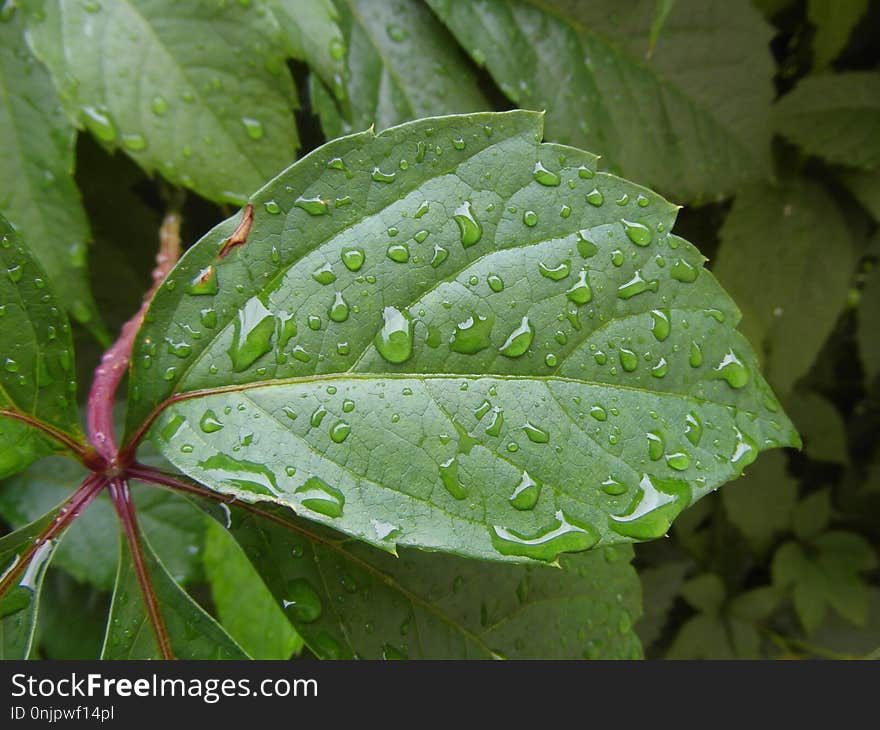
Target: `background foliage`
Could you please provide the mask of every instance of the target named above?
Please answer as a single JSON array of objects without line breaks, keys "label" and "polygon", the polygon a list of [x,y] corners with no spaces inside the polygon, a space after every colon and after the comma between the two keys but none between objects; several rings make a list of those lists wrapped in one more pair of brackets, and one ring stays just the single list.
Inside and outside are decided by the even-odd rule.
[{"label": "background foliage", "polygon": [[[863,0],[640,0],[585,2],[558,0],[390,0],[215,0],[174,5],[156,0],[22,0],[4,3],[0,17],[0,208],[29,242],[74,320],[79,381],[86,384],[106,339],[137,307],[148,282],[158,224],[167,203],[184,187],[184,241],[193,241],[295,157],[340,134],[446,113],[519,107],[546,110],[546,138],[601,154],[604,168],[651,187],[682,206],[676,231],[698,245],[717,277],[745,314],[740,328],[759,351],[767,378],[803,436],[804,450],[766,453],[741,478],[682,514],[667,539],[637,546],[635,563],[643,588],[643,616],[635,627],[647,657],[842,657],[870,655],[880,647],[880,600],[876,547],[880,533],[880,346],[877,333],[880,317],[880,3]],[[302,644],[273,596],[273,575],[258,575],[233,540],[187,501],[145,490],[136,494],[145,532],[168,576],[169,602],[178,580],[251,656],[282,658],[302,651]],[[116,569],[117,537],[109,504],[99,500],[61,543],[43,588],[38,654],[52,659],[95,655],[100,648]],[[610,622],[570,596],[558,575],[529,585],[565,607],[555,631],[577,643],[573,614],[616,630],[579,650],[584,657],[638,655],[631,619],[639,613],[637,589],[629,582]],[[50,459],[0,485],[0,516],[13,529],[39,517],[76,483],[77,467]],[[514,655],[563,656],[561,647],[518,645],[522,637],[502,634],[506,605],[482,606],[464,568],[460,594],[436,597],[481,639],[470,643]],[[572,575],[598,575],[616,557],[598,554],[564,563]],[[394,568],[404,582],[418,574],[422,556],[410,555]],[[407,614],[391,595],[387,615],[367,621],[401,624]],[[526,576],[498,574],[498,585],[516,593]],[[316,622],[311,643],[321,645],[321,626]],[[393,657],[400,649],[390,643],[380,651]],[[248,525],[235,536],[246,545]]]}]

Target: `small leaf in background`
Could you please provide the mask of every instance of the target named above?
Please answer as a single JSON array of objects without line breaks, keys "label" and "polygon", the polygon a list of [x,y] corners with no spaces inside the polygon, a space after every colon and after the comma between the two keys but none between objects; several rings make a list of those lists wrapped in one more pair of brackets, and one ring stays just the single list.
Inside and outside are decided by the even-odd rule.
[{"label": "small leaf in background", "polygon": [[347,48],[338,24],[339,16],[332,0],[269,0],[269,5],[281,28],[289,52],[294,58],[307,62],[311,70],[320,77],[322,82],[345,100],[344,74]]},{"label": "small leaf in background", "polygon": [[303,643],[282,611],[281,604],[277,602],[238,545],[219,524],[210,520],[205,542],[204,565],[220,624],[253,659],[288,659],[302,649]]},{"label": "small leaf in background", "polygon": [[845,47],[850,34],[867,10],[869,4],[868,0],[807,0],[807,16],[814,29],[813,43],[814,67],[819,70],[827,67]]},{"label": "small leaf in background", "polygon": [[875,222],[880,222],[880,171],[876,170],[869,171],[851,170],[843,170],[838,173],[838,178],[849,191],[871,216]]},{"label": "small leaf in background", "polygon": [[775,536],[790,527],[792,511],[797,501],[798,483],[788,472],[786,455],[780,452],[765,454],[756,464],[751,466],[743,478],[732,484],[720,494],[728,519],[741,531],[757,554],[762,554],[769,548]]},{"label": "small leaf in background", "polygon": [[861,360],[869,380],[873,380],[880,372],[880,338],[878,334],[880,330],[880,267],[876,262],[867,277],[860,299],[858,310],[857,338]]},{"label": "small leaf in background", "polygon": [[643,615],[636,627],[637,633],[647,653],[652,645],[660,638],[667,623],[675,599],[683,582],[690,565],[685,562],[671,562],[653,567],[639,569],[639,578],[641,583],[643,596]]},{"label": "small leaf in background", "polygon": [[[82,440],[75,399],[74,355],[69,323],[54,296],[46,274],[29,252],[17,233],[4,218],[0,216],[0,325],[3,334],[2,351],[0,355],[0,408],[49,425],[72,443]],[[24,468],[36,459],[60,448],[60,444],[51,441],[40,431],[22,421],[0,415],[0,479]]]},{"label": "small leaf in background", "polygon": [[782,98],[775,106],[774,118],[776,130],[809,153],[833,163],[868,170],[880,166],[880,73],[864,71],[812,76],[802,79],[791,93]]},{"label": "small leaf in background", "polygon": [[713,271],[743,311],[742,331],[764,354],[764,369],[771,384],[785,400],[797,380],[809,370],[845,306],[857,258],[846,223],[834,199],[819,186],[804,180],[778,185],[753,185],[738,194],[721,230],[721,246]]},{"label": "small leaf in background", "polygon": [[797,614],[806,633],[811,635],[821,624],[829,606],[851,623],[862,626],[868,618],[868,587],[860,574],[878,567],[876,551],[863,537],[855,533],[843,531],[829,531],[809,540],[809,554],[799,543],[791,541],[784,544],[776,551],[772,564],[773,585],[789,591]]},{"label": "small leaf in background", "polygon": [[86,267],[89,226],[73,177],[75,130],[63,112],[48,73],[32,56],[25,42],[20,13],[13,11],[13,16],[0,21],[0,137],[0,163],[4,172],[0,179],[0,210],[20,232],[47,273],[63,305],[76,320],[99,331],[101,327],[89,287]]},{"label": "small leaf in background", "polygon": [[804,443],[804,453],[812,460],[842,463],[848,463],[846,436],[846,427],[839,412],[831,402],[816,393],[808,392],[796,392],[791,399],[788,411],[791,418],[797,424]]},{"label": "small leaf in background", "polygon": [[827,527],[832,515],[832,507],[830,499],[830,493],[828,489],[821,489],[803,498],[794,509],[792,515],[792,530],[800,540],[809,540],[823,532]]},{"label": "small leaf in background", "polygon": [[54,560],[45,577],[39,611],[38,632],[39,657],[51,660],[70,660],[96,657],[100,655],[110,600],[110,593],[99,591],[86,583],[78,583],[64,571],[55,569]]},{"label": "small leaf in background", "polygon": [[765,177],[769,171],[769,123],[767,111],[772,97],[773,68],[768,46],[773,31],[747,3],[731,3],[720,0],[677,0],[667,14],[655,44],[651,43],[657,0],[581,2],[561,0],[545,3],[502,0],[474,3],[429,0],[429,4],[480,66],[485,66],[503,92],[519,107],[547,110],[547,135],[553,140],[590,149],[607,159],[613,171],[652,186],[680,200],[708,200],[729,193],[747,181]]},{"label": "small leaf in background", "polygon": [[604,659],[641,657],[641,648],[633,627],[640,613],[640,586],[631,564],[632,547],[620,546],[560,558],[560,568],[496,564],[413,550],[402,551],[399,558],[358,542],[340,542],[335,534],[296,519],[290,529],[262,521],[236,510],[221,519],[242,547],[312,652],[321,658],[410,659],[422,658],[445,659],[505,658],[516,659]]},{"label": "small leaf in background", "polygon": [[188,251],[153,301],[133,357],[130,429],[173,393],[195,393],[164,410],[152,432],[165,456],[186,474],[218,491],[243,498],[276,502],[386,550],[404,544],[499,561],[553,560],[562,552],[662,536],[680,510],[739,474],[764,449],[799,443],[796,434],[758,371],[750,346],[735,329],[739,314],[692,245],[671,233],[677,208],[639,185],[594,170],[594,155],[540,141],[542,116],[528,111],[440,117],[344,138],[321,147],[253,196],[254,218],[246,244],[219,258],[235,219],[219,226]]},{"label": "small leaf in background", "polygon": [[475,111],[489,108],[490,104],[483,94],[465,57],[443,26],[422,3],[409,0],[387,0],[381,3],[370,0],[339,0],[337,6],[347,54],[344,84],[346,112],[341,116],[323,99],[317,106],[328,138],[344,133],[363,130],[373,125],[380,129],[420,117]]},{"label": "small leaf in background", "polygon": [[[182,660],[233,659],[244,659],[248,656],[199,605],[178,585],[159,560],[149,543],[143,538],[141,544],[147,567],[175,657]],[[127,541],[122,536],[119,566],[101,658],[106,659],[160,659],[161,655],[148,615],[141,588],[138,582]]]},{"label": "small leaf in background", "polygon": [[[297,94],[285,64],[280,31],[273,18],[260,8],[240,3],[171,5],[135,0],[84,4],[76,0],[51,0],[39,3],[29,0],[21,4],[28,13],[28,37],[38,57],[48,66],[68,114],[106,146],[122,149],[148,172],[158,171],[169,181],[192,189],[208,199],[236,203],[294,159],[299,142],[293,116]],[[112,72],[105,72],[106,59],[113,58]]]}]

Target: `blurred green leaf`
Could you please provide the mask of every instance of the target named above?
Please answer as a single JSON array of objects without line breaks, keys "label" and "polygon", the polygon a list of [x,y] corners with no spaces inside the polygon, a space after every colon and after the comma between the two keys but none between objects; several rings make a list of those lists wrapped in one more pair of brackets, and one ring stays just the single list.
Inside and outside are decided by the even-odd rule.
[{"label": "blurred green leaf", "polygon": [[808,540],[818,535],[826,529],[831,518],[832,508],[831,503],[830,490],[822,489],[807,496],[798,503],[792,514],[792,527],[796,536],[802,540]]},{"label": "blurred green leaf", "polygon": [[211,520],[205,539],[204,567],[221,625],[253,659],[288,659],[301,650],[303,643],[263,581],[241,549],[225,529]]},{"label": "blurred green leaf", "polygon": [[874,71],[850,72],[810,76],[801,80],[792,92],[783,97],[775,106],[774,117],[776,130],[809,153],[837,164],[869,170],[880,166],[880,74]]},{"label": "blurred green leaf", "polygon": [[[237,203],[294,159],[299,142],[293,116],[297,93],[285,65],[280,28],[261,8],[242,3],[174,4],[144,0],[119,0],[100,4],[66,0],[24,0],[21,4],[28,14],[28,38],[38,57],[48,66],[68,115],[109,148],[121,148],[148,172],[158,171],[169,181],[192,189],[211,200]],[[106,59],[112,59],[112,73],[105,72]]]},{"label": "blurred green leaf", "polygon": [[75,129],[65,116],[46,70],[32,56],[25,42],[19,14],[13,11],[15,16],[0,23],[0,140],[0,163],[4,172],[0,179],[0,210],[19,231],[48,275],[63,305],[76,320],[100,329],[86,271],[86,251],[90,236],[89,227],[73,177]]},{"label": "blurred green leaf", "polygon": [[747,3],[730,3],[723,0],[678,0],[669,11],[655,44],[651,43],[657,0],[607,0],[603,2],[491,0],[479,3],[427,0],[478,64],[484,65],[506,95],[519,107],[547,110],[547,134],[549,139],[590,149],[606,157],[613,170],[684,200],[710,200],[726,195],[748,181],[769,175],[769,106],[771,102],[773,66],[768,47],[772,30]]},{"label": "blurred green leaf", "polygon": [[813,45],[814,67],[819,70],[827,67],[845,47],[852,31],[868,8],[869,0],[807,0],[807,16],[814,29]]},{"label": "blurred green leaf", "polygon": [[804,453],[814,460],[841,463],[848,463],[848,458],[846,438],[846,427],[839,412],[831,402],[816,393],[796,391],[789,400],[788,411],[799,430],[804,444]]}]

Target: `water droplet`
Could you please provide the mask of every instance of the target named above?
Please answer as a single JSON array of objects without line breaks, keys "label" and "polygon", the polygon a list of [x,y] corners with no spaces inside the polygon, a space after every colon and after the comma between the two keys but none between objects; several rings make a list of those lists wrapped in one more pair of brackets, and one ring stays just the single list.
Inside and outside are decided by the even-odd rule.
[{"label": "water droplet", "polygon": [[7,372],[11,373],[15,373],[19,371],[19,367],[18,363],[14,359],[7,357],[4,361],[4,368]]},{"label": "water droplet", "polygon": [[419,206],[413,216],[416,220],[420,218],[429,212],[430,208],[428,201],[423,201]]},{"label": "water droplet", "polygon": [[218,453],[198,463],[198,467],[211,471],[216,471],[225,482],[234,487],[258,494],[265,494],[278,496],[279,492],[274,473],[263,464],[234,458],[222,453]]},{"label": "water droplet", "polygon": [[433,268],[437,268],[447,259],[449,254],[447,249],[439,245],[435,245],[433,251],[433,255],[430,263]]},{"label": "water droplet", "polygon": [[203,326],[213,329],[216,325],[216,311],[211,308],[207,308],[200,310],[200,321]]},{"label": "water droplet", "polygon": [[647,246],[651,243],[652,237],[651,229],[645,225],[641,223],[629,221],[625,219],[620,220],[629,239],[638,246]]},{"label": "water droplet", "polygon": [[646,540],[658,538],[666,534],[674,519],[690,501],[690,489],[686,483],[678,480],[663,480],[644,474],[640,482],[638,492],[626,513],[610,518],[610,527],[620,534],[638,540]]},{"label": "water droplet", "polygon": [[122,145],[127,149],[131,151],[140,151],[145,149],[147,145],[145,138],[139,134],[123,134],[121,138]]},{"label": "water droplet", "polygon": [[683,259],[677,259],[673,265],[670,274],[673,279],[685,283],[691,283],[695,281],[699,273],[699,269]]},{"label": "water droplet", "polygon": [[329,517],[336,518],[342,516],[345,498],[341,491],[329,485],[319,478],[312,476],[306,482],[294,491],[299,496],[302,506]]},{"label": "water droplet", "polygon": [[397,263],[405,263],[409,261],[410,253],[408,246],[405,244],[393,244],[388,247],[386,251],[386,256],[391,260]]},{"label": "water droplet", "polygon": [[440,465],[439,470],[441,481],[446,490],[456,499],[459,500],[466,498],[467,493],[459,478],[458,469],[459,466],[457,457],[452,457]]},{"label": "water droplet", "polygon": [[258,140],[262,138],[264,133],[262,123],[256,119],[248,117],[244,117],[240,119],[244,126],[249,137],[253,140]]},{"label": "water droplet", "polygon": [[585,524],[579,524],[572,520],[560,510],[555,513],[553,523],[531,535],[524,535],[517,532],[497,525],[493,526],[490,535],[494,546],[502,555],[515,555],[552,562],[560,552],[573,552],[587,550],[598,542],[598,533],[591,527]]},{"label": "water droplet", "polygon": [[359,248],[342,248],[341,258],[343,263],[348,270],[355,272],[361,268],[365,259],[365,255],[363,250]]},{"label": "water droplet", "polygon": [[600,484],[602,491],[610,496],[619,496],[627,491],[627,486],[610,475],[606,480]]},{"label": "water droplet", "polygon": [[698,446],[700,442],[703,432],[703,427],[702,422],[698,414],[692,411],[686,417],[686,422],[685,435],[693,446]]},{"label": "water droplet", "polygon": [[545,444],[549,442],[549,433],[542,428],[528,421],[521,427],[526,434],[530,441],[534,443]]},{"label": "water droplet", "polygon": [[314,280],[323,285],[329,285],[336,281],[336,276],[330,264],[326,263],[312,272],[312,276]]},{"label": "water droplet", "polygon": [[85,125],[97,139],[108,143],[114,141],[117,135],[117,131],[116,126],[107,109],[90,106],[82,107]]},{"label": "water droplet", "polygon": [[597,253],[598,249],[595,243],[587,237],[587,230],[579,230],[577,233],[577,248],[581,257],[585,258],[589,258],[593,256]]},{"label": "water droplet", "polygon": [[333,322],[340,323],[346,321],[349,315],[349,307],[341,292],[336,292],[334,301],[328,312],[328,316]]},{"label": "water droplet", "polygon": [[297,622],[308,623],[314,622],[322,615],[322,605],[319,595],[309,583],[303,578],[297,578],[288,582],[285,593],[287,597],[281,602],[284,608]]},{"label": "water droplet", "polygon": [[627,300],[637,295],[648,291],[655,292],[658,290],[659,284],[658,280],[644,280],[641,270],[637,270],[629,281],[623,284],[618,287],[618,297],[622,299]]},{"label": "water droplet", "polygon": [[154,114],[158,116],[162,116],[166,113],[168,109],[168,105],[167,101],[164,97],[160,96],[155,96],[152,100],[151,104],[151,108]]},{"label": "water droplet", "polygon": [[238,311],[234,326],[233,339],[228,351],[232,362],[232,369],[236,372],[242,372],[248,368],[261,357],[270,351],[275,330],[275,319],[266,307],[256,298],[252,298]]},{"label": "water droplet", "polygon": [[601,206],[604,202],[604,196],[597,188],[593,188],[590,192],[586,194],[586,201],[590,204],[596,207]]},{"label": "water droplet", "polygon": [[14,265],[7,268],[7,273],[10,279],[13,283],[17,283],[21,280],[23,272],[21,265]]},{"label": "water droplet", "polygon": [[671,329],[670,319],[668,310],[655,309],[651,311],[652,325],[652,333],[658,341],[663,341],[667,339],[670,333]]},{"label": "water droplet", "polygon": [[549,266],[542,262],[538,264],[541,275],[554,281],[558,281],[567,277],[570,272],[570,260],[565,260],[554,266]]},{"label": "water droplet", "polygon": [[656,461],[662,458],[665,452],[665,439],[662,433],[658,431],[652,431],[645,434],[648,441],[648,455],[651,460]]},{"label": "water droplet", "polygon": [[476,314],[457,324],[455,329],[449,340],[451,349],[455,352],[466,354],[474,354],[490,346],[490,335],[494,319],[490,316],[483,317]]},{"label": "water droplet", "polygon": [[509,498],[510,505],[519,510],[530,510],[534,508],[539,498],[542,486],[525,471],[523,470],[520,481]]},{"label": "water droplet", "polygon": [[487,282],[491,290],[496,293],[503,291],[504,287],[504,283],[500,276],[494,274],[490,274],[487,278]]},{"label": "water droplet", "polygon": [[702,350],[700,346],[695,340],[691,342],[689,357],[689,364],[694,368],[698,367],[702,364],[703,358]]},{"label": "water droplet", "polygon": [[496,407],[492,409],[493,416],[491,421],[486,429],[486,434],[493,437],[498,437],[501,433],[503,427],[504,419],[503,411],[500,408]]},{"label": "water droplet", "polygon": [[593,297],[593,292],[589,280],[588,269],[581,269],[578,275],[578,279],[566,292],[568,299],[578,305],[582,305],[591,301]]},{"label": "water droplet", "polygon": [[412,356],[413,336],[413,323],[409,314],[392,307],[385,307],[383,311],[383,325],[375,339],[375,346],[380,355],[390,363],[398,364],[404,362]]},{"label": "water droplet", "polygon": [[453,217],[459,227],[462,246],[469,247],[477,243],[480,239],[482,235],[482,227],[473,214],[472,204],[468,201],[459,206],[456,210]]},{"label": "water droplet", "polygon": [[195,295],[213,295],[217,293],[219,289],[218,278],[216,268],[212,265],[201,270],[191,281],[187,287],[186,291],[190,294]]},{"label": "water droplet", "polygon": [[749,370],[742,362],[731,348],[725,355],[715,369],[718,374],[722,378],[733,388],[738,389],[743,387],[749,382],[750,376]]},{"label": "water droplet", "polygon": [[277,202],[273,200],[269,200],[264,203],[264,207],[267,213],[274,215],[280,214],[281,209]]},{"label": "water droplet", "polygon": [[501,354],[511,358],[519,357],[524,354],[530,346],[534,335],[534,328],[528,317],[523,317],[519,326],[511,332],[504,344],[498,349]]},{"label": "water droplet", "polygon": [[678,471],[684,471],[690,466],[690,459],[687,453],[683,452],[675,452],[666,455],[666,462],[668,466]]},{"label": "water droplet", "polygon": [[523,214],[522,220],[524,224],[530,227],[534,227],[538,221],[538,216],[536,212],[532,210],[526,210]]},{"label": "water droplet", "polygon": [[320,197],[309,197],[309,198],[300,196],[295,200],[294,205],[304,210],[309,214],[313,216],[323,215],[328,212],[328,202]]},{"label": "water droplet", "polygon": [[730,458],[731,465],[733,466],[736,473],[741,474],[744,469],[749,465],[754,462],[758,455],[758,448],[756,443],[738,428],[734,426],[734,432],[736,440],[734,450]]},{"label": "water droplet", "polygon": [[203,414],[199,422],[201,430],[206,433],[213,433],[223,429],[223,423],[218,418],[214,410],[208,409]]},{"label": "water droplet", "polygon": [[330,430],[330,439],[336,443],[341,443],[346,440],[351,430],[350,425],[344,421],[339,421],[333,425]]},{"label": "water droplet", "polygon": [[560,185],[560,179],[559,175],[549,170],[539,161],[535,165],[533,172],[533,178],[539,183],[546,186],[556,186]]},{"label": "water droplet", "polygon": [[668,372],[669,367],[667,362],[665,358],[661,356],[655,364],[651,369],[651,373],[653,377],[661,378],[665,376]]},{"label": "water droplet", "polygon": [[598,405],[594,405],[590,410],[590,415],[598,421],[606,421],[607,417],[607,412],[602,406]]},{"label": "water droplet", "polygon": [[619,358],[622,368],[627,372],[633,372],[636,368],[638,364],[638,357],[635,352],[627,348],[621,347],[619,349]]},{"label": "water droplet", "polygon": [[390,183],[394,181],[396,177],[396,173],[392,171],[388,173],[384,172],[378,167],[374,167],[370,177],[374,181],[384,183]]}]

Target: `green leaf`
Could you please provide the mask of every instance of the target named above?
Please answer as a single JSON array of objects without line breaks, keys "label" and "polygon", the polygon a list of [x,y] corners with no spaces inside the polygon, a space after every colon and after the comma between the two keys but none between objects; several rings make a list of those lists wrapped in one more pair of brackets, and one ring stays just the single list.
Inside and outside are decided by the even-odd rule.
[{"label": "green leaf", "polygon": [[4,141],[0,151],[0,163],[4,172],[0,182],[0,208],[27,241],[50,278],[63,304],[75,319],[83,323],[94,323],[97,318],[96,308],[89,290],[86,268],[86,248],[90,236],[89,227],[73,177],[75,130],[63,113],[47,71],[33,58],[25,43],[17,12],[13,18],[0,23],[0,136]]},{"label": "green leaf", "polygon": [[427,0],[478,64],[484,65],[506,95],[520,107],[548,110],[547,134],[550,139],[591,149],[607,158],[613,170],[685,200],[711,199],[731,192],[747,181],[766,176],[769,170],[769,106],[773,98],[772,79],[774,67],[768,48],[772,30],[747,3],[730,3],[723,0],[678,0],[670,10],[655,44],[651,42],[657,0],[638,0],[597,2],[492,0],[479,3]]},{"label": "green leaf", "polygon": [[345,71],[346,45],[338,24],[339,16],[332,0],[270,0],[270,6],[283,32],[289,53],[295,58],[307,62],[311,70],[316,73],[325,84],[344,97],[343,79]]},{"label": "green leaf", "polygon": [[[167,630],[175,657],[179,659],[244,659],[248,656],[226,633],[173,579],[146,540],[142,538],[141,543],[146,565]],[[123,536],[120,540],[119,566],[101,659],[159,659],[161,655],[134,568],[128,543]]]},{"label": "green leaf", "polygon": [[685,582],[680,591],[683,598],[695,609],[701,612],[709,614],[720,612],[726,596],[726,590],[723,582],[717,574],[711,573],[704,573]]},{"label": "green leaf", "polygon": [[854,624],[863,625],[868,619],[868,601],[867,586],[860,574],[878,566],[876,552],[864,538],[857,534],[843,531],[830,531],[810,540],[811,552],[810,556],[795,542],[787,542],[777,550],[772,563],[773,584],[781,589],[790,589],[795,609],[807,634],[812,634],[824,620],[829,604],[840,615]]},{"label": "green leaf", "polygon": [[323,104],[317,106],[327,137],[367,128],[372,124],[381,129],[416,118],[432,115],[475,111],[489,108],[490,104],[481,91],[471,68],[452,37],[423,4],[412,0],[387,0],[381,3],[370,0],[340,0],[336,3],[347,50],[347,66],[344,79],[345,113],[340,117]]},{"label": "green leaf", "polygon": [[[165,455],[183,472],[223,494],[277,503],[385,549],[409,545],[498,560],[553,560],[560,552],[663,535],[681,509],[735,476],[765,448],[798,442],[796,435],[758,372],[748,343],[734,330],[739,314],[689,243],[671,234],[676,208],[646,189],[592,169],[593,155],[569,148],[540,143],[541,115],[525,112],[438,118],[336,140],[311,154],[253,196],[255,218],[246,244],[218,258],[236,220],[226,221],[189,250],[157,294],[135,348],[129,431],[173,394],[190,394],[166,408],[152,431]],[[339,196],[343,184],[352,204],[325,204]]]},{"label": "green leaf", "polygon": [[679,631],[668,651],[665,658],[674,660],[693,659],[733,659],[735,655],[730,643],[726,623],[718,614],[709,614],[699,613],[687,621]]},{"label": "green leaf", "polygon": [[807,17],[815,29],[813,41],[814,68],[821,69],[827,67],[845,47],[852,31],[868,8],[868,0],[807,0]]},{"label": "green leaf", "polygon": [[206,535],[204,561],[205,569],[220,623],[248,654],[255,659],[287,659],[301,650],[303,643],[276,601],[238,545],[220,525],[211,520]]},{"label": "green leaf", "polygon": [[[0,599],[0,659],[27,659],[32,651],[43,579],[46,569],[58,544],[56,540],[44,543],[36,551],[16,586],[10,588]],[[16,566],[21,555],[59,514],[60,505],[39,519],[14,532],[0,538],[0,577]]]},{"label": "green leaf", "polygon": [[[164,490],[133,485],[132,491],[142,529],[155,545],[161,560],[178,582],[191,582],[200,579],[205,525],[205,518],[185,500]],[[107,495],[99,495],[67,530],[53,561],[53,566],[62,568],[78,580],[108,590],[112,588],[116,577],[118,552],[117,517]],[[79,464],[68,459],[50,458],[39,461],[29,469],[4,483],[0,492],[0,515],[14,527],[22,526],[42,515],[68,497],[81,480],[85,472]]]},{"label": "green leaf", "polygon": [[643,598],[643,615],[636,627],[639,638],[647,650],[661,637],[668,620],[669,615],[689,567],[687,562],[668,562],[660,565],[639,570],[639,578],[642,586]]},{"label": "green leaf", "polygon": [[856,335],[862,363],[869,379],[874,379],[880,372],[880,338],[877,334],[880,330],[880,266],[876,265],[866,278],[859,303]]},{"label": "green leaf", "polygon": [[226,523],[312,652],[324,659],[350,658],[379,659],[425,658],[442,659],[493,658],[529,659],[576,658],[638,658],[642,651],[632,625],[640,612],[640,590],[637,575],[630,565],[633,550],[625,545],[559,559],[561,567],[500,565],[411,550],[402,551],[399,558],[357,542],[339,540],[336,535],[296,519],[293,530],[235,511],[230,514]]},{"label": "green leaf", "polygon": [[822,75],[806,77],[776,105],[774,117],[776,130],[809,153],[834,163],[868,170],[880,166],[880,73],[864,71]]},{"label": "green leaf", "polygon": [[778,589],[771,585],[756,588],[737,595],[730,601],[728,611],[730,615],[747,622],[757,622],[767,619],[777,607],[780,597]]},{"label": "green leaf", "polygon": [[826,488],[812,493],[799,502],[793,511],[792,516],[792,527],[795,534],[802,540],[807,540],[818,535],[826,529],[831,518],[832,508],[830,490]]},{"label": "green leaf", "polygon": [[876,222],[880,222],[880,171],[874,170],[868,172],[856,170],[843,170],[838,173],[837,177]]},{"label": "green leaf", "polygon": [[763,553],[769,546],[776,535],[790,526],[792,511],[797,503],[798,487],[797,480],[790,476],[787,469],[787,459],[783,453],[776,452],[765,455],[757,464],[752,466],[744,477],[724,490],[721,495],[727,517],[745,536],[757,554]]},{"label": "green leaf", "polygon": [[743,312],[742,330],[749,340],[762,348],[769,382],[782,394],[789,393],[797,380],[809,370],[845,305],[857,257],[847,225],[836,203],[820,186],[803,180],[780,185],[753,185],[738,194],[721,230],[721,246],[713,271],[739,304]]},{"label": "green leaf", "polygon": [[77,582],[64,571],[55,569],[56,565],[54,560],[45,577],[40,605],[37,638],[40,658],[51,660],[93,659],[99,656],[103,640],[110,599],[109,593],[99,591],[90,585]]},{"label": "green leaf", "polygon": [[[0,408],[18,414],[19,417],[46,424],[71,442],[82,441],[76,408],[73,351],[69,323],[53,294],[45,273],[23,244],[18,234],[4,218],[0,216],[0,325],[2,329],[0,375]],[[60,448],[60,444],[47,438],[43,432],[22,421],[0,415],[0,479],[19,471],[38,458]]]},{"label": "green leaf", "polygon": [[804,452],[810,458],[817,461],[847,463],[849,459],[847,451],[846,434],[846,427],[838,410],[831,402],[815,393],[809,392],[798,392],[790,399],[789,414],[800,431],[804,444]]},{"label": "green leaf", "polygon": [[[137,0],[85,4],[76,0],[27,0],[29,40],[38,57],[48,66],[69,116],[110,148],[121,148],[148,172],[158,171],[169,181],[187,187],[212,200],[238,202],[294,158],[299,144],[292,112],[297,103],[295,87],[286,68],[280,31],[273,17],[259,7],[238,3],[207,3],[176,5]],[[112,70],[105,68],[111,58]]]}]

